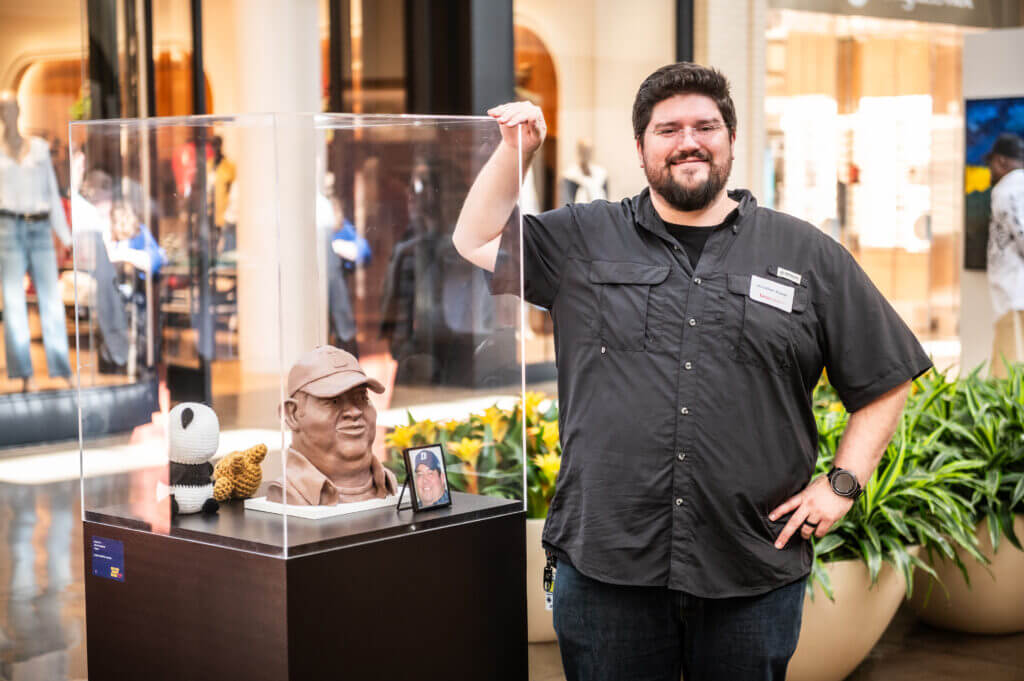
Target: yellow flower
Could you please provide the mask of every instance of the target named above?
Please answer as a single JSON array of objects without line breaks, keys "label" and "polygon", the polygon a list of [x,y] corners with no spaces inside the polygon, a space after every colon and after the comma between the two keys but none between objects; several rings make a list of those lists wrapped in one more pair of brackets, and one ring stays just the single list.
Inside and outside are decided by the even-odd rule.
[{"label": "yellow flower", "polygon": [[542,428],[539,426],[532,426],[527,428],[527,435],[528,439],[532,441],[537,435],[541,433]]},{"label": "yellow flower", "polygon": [[409,426],[398,426],[391,433],[387,435],[386,440],[387,445],[401,450],[409,447],[413,445],[413,439],[416,433],[416,425]]},{"label": "yellow flower", "polygon": [[429,419],[425,419],[416,423],[419,432],[424,438],[427,443],[431,443],[436,442],[437,430],[437,424],[433,421]]},{"label": "yellow flower", "polygon": [[832,402],[829,406],[829,411],[836,413],[842,412],[844,408],[841,402]]},{"label": "yellow flower", "polygon": [[486,425],[490,426],[495,442],[502,442],[509,429],[509,421],[508,414],[496,406],[491,406],[485,410],[483,414],[479,416],[480,421]]},{"label": "yellow flower", "polygon": [[532,461],[546,478],[552,483],[556,480],[560,468],[561,458],[559,454],[550,451],[549,453],[535,456]]},{"label": "yellow flower", "polygon": [[558,423],[554,421],[550,422],[544,422],[543,429],[542,439],[546,447],[549,452],[554,452],[559,442],[559,432]]},{"label": "yellow flower", "polygon": [[530,391],[525,394],[525,406],[524,411],[527,421],[529,422],[537,420],[538,416],[537,410],[541,402],[547,399],[545,393]]},{"label": "yellow flower", "polygon": [[444,422],[441,426],[443,429],[449,433],[452,433],[461,425],[459,421],[452,419]]},{"label": "yellow flower", "polygon": [[481,439],[462,438],[461,442],[448,442],[448,449],[459,459],[475,468],[481,451],[483,447],[483,443]]}]

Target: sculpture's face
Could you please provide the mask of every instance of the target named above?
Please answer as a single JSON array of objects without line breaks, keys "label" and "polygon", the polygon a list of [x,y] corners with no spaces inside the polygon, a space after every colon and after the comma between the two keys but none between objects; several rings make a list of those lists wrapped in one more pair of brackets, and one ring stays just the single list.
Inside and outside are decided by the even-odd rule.
[{"label": "sculpture's face", "polygon": [[335,458],[358,460],[368,456],[376,434],[376,411],[369,399],[366,385],[359,385],[337,396],[324,398],[304,394],[304,404],[301,400],[295,413],[297,448],[314,463]]},{"label": "sculpture's face", "polygon": [[415,482],[417,494],[422,506],[428,506],[437,502],[443,494],[444,488],[444,484],[439,470],[431,468],[424,464],[420,464],[416,467],[415,476]]}]

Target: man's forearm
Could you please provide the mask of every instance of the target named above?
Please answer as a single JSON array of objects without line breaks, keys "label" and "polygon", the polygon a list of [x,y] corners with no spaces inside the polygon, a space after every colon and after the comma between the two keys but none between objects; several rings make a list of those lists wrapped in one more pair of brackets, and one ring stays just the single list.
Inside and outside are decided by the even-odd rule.
[{"label": "man's forearm", "polygon": [[[461,210],[453,236],[453,243],[457,251],[465,258],[480,267],[490,271],[494,270],[501,233],[514,208],[519,192],[518,180],[520,172],[518,150],[502,143],[495,151],[478,175],[471,188]],[[523,168],[531,159],[523,157]]]},{"label": "man's forearm", "polygon": [[834,462],[836,466],[853,472],[862,486],[866,485],[879,462],[899,422],[910,387],[910,381],[891,390],[852,414],[837,450]]}]

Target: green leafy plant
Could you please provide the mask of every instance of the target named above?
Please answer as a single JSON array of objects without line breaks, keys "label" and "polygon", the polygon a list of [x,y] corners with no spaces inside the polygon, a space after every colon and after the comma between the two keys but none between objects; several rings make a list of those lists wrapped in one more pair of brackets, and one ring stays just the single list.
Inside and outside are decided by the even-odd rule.
[{"label": "green leafy plant", "polygon": [[1007,364],[1007,379],[985,379],[981,377],[981,365],[960,381],[944,401],[943,409],[926,414],[932,428],[944,429],[944,451],[960,460],[977,464],[976,481],[954,487],[960,494],[970,495],[976,525],[986,518],[991,545],[996,549],[1004,535],[1016,548],[1024,550],[1014,530],[1014,516],[1024,511],[1024,366]]},{"label": "green leafy plant", "polygon": [[[912,594],[914,569],[918,568],[934,576],[934,570],[911,549],[915,545],[938,551],[953,560],[959,561],[954,545],[984,563],[973,528],[973,504],[965,492],[976,486],[977,472],[982,466],[979,462],[958,457],[943,440],[945,426],[928,427],[946,407],[944,397],[956,388],[941,372],[930,372],[916,381],[896,432],[886,449],[877,468],[864,486],[864,492],[846,515],[837,522],[825,537],[813,540],[814,559],[808,589],[811,594],[816,581],[830,599],[834,597],[825,563],[846,559],[860,559],[867,565],[872,583],[876,582],[883,562],[887,562],[903,574],[908,594]],[[831,466],[839,443],[850,417],[840,403],[831,401],[834,391],[824,383],[815,392],[815,413],[819,434],[819,455],[815,473],[823,476]]]}]

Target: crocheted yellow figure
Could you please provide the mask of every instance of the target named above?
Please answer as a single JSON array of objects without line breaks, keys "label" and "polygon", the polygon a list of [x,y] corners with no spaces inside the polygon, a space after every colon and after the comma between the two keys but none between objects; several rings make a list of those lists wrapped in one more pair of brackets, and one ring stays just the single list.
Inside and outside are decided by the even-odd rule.
[{"label": "crocheted yellow figure", "polygon": [[265,445],[259,444],[243,452],[234,452],[223,457],[215,466],[213,474],[214,484],[214,498],[221,502],[231,499],[243,499],[253,496],[262,481],[262,470],[260,465],[266,456],[267,450]]}]

